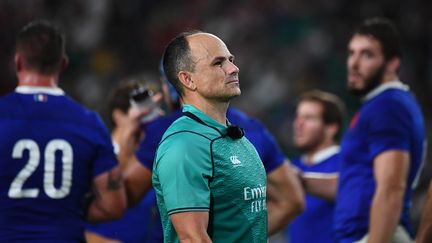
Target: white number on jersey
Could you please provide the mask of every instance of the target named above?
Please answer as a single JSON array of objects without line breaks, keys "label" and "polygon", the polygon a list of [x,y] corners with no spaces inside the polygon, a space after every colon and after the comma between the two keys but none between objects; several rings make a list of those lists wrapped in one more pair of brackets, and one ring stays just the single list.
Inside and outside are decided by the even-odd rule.
[{"label": "white number on jersey", "polygon": [[[44,166],[43,187],[45,192],[50,198],[57,199],[64,198],[69,194],[72,183],[73,153],[72,146],[66,141],[62,139],[54,139],[48,143],[44,151],[44,158],[45,156]],[[28,161],[22,170],[17,175],[12,182],[9,189],[8,196],[11,198],[34,198],[38,196],[39,192],[39,188],[23,189],[23,185],[28,178],[33,174],[40,162],[40,151],[39,147],[35,141],[28,139],[20,139],[14,146],[12,154],[12,158],[19,159],[23,157],[24,150],[29,150],[29,157]],[[62,151],[62,158],[61,158],[63,170],[62,171],[62,181],[61,186],[58,190],[54,185],[55,169],[55,155],[56,151]]]}]

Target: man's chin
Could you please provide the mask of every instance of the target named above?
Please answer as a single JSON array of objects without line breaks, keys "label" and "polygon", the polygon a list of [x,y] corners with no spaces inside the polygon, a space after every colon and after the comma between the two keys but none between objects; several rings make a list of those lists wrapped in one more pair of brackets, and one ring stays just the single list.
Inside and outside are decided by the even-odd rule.
[{"label": "man's chin", "polygon": [[[379,86],[383,79],[384,72],[385,68],[385,62],[382,66],[378,67],[376,71],[367,76],[363,76],[363,80],[353,80],[348,77],[348,80],[347,89],[351,94],[359,96],[364,96],[374,89],[375,88]],[[361,85],[363,87],[356,87],[356,83]]]},{"label": "man's chin", "polygon": [[238,89],[234,90],[231,94],[232,98],[233,98],[237,97],[241,95],[241,91],[239,87]]},{"label": "man's chin", "polygon": [[352,87],[348,87],[347,89],[349,93],[350,93],[357,96],[362,96],[366,94],[367,93],[366,89]]},{"label": "man's chin", "polygon": [[240,96],[241,92],[240,91],[238,92],[233,92],[224,96],[219,97],[221,101],[225,102],[229,102],[230,100],[235,98],[239,96]]},{"label": "man's chin", "polygon": [[356,96],[362,96],[366,95],[369,91],[370,89],[367,87],[358,87],[359,85],[356,86],[353,82],[352,84],[348,83],[347,87],[347,91],[351,94],[355,95]]},{"label": "man's chin", "polygon": [[296,150],[297,150],[301,153],[306,153],[311,147],[312,146],[308,146],[303,144],[296,144],[295,146]]}]

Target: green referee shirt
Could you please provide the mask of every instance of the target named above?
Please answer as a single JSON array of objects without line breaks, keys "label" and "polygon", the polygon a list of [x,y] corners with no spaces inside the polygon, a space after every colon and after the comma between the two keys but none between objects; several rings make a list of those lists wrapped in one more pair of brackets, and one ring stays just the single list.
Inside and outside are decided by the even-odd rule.
[{"label": "green referee shirt", "polygon": [[227,136],[227,128],[191,105],[184,105],[183,112],[190,112],[200,119],[205,125],[187,116],[183,116],[176,120],[166,131],[158,148],[154,165],[152,181],[157,195],[157,201],[162,220],[165,242],[179,242],[178,238],[169,216],[175,213],[197,211],[209,211],[209,223],[207,231],[213,241],[226,243],[233,242],[267,242],[266,174],[263,165],[253,145],[244,137],[237,139],[233,139]]}]

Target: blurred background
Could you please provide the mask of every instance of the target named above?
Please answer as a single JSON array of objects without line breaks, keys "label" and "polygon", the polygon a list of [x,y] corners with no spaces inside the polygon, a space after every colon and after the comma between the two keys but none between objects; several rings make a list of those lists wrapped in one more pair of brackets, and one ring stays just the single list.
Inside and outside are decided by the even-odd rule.
[{"label": "blurred background", "polygon": [[[429,142],[431,137],[432,77],[432,1],[424,0],[399,1],[383,0],[346,1],[342,0],[277,0],[273,1],[259,0],[214,1],[208,0],[185,0],[181,1],[151,0],[80,0],[68,1],[46,0],[0,0],[0,96],[14,89],[16,85],[13,62],[15,36],[21,27],[30,21],[40,18],[52,20],[62,27],[66,34],[70,66],[62,76],[60,86],[75,99],[100,113],[107,123],[107,94],[123,79],[136,75],[158,82],[158,65],[164,48],[168,41],[182,31],[198,29],[216,34],[223,39],[236,58],[235,62],[239,66],[242,95],[232,103],[249,114],[261,120],[275,136],[289,158],[297,154],[292,145],[292,122],[297,98],[301,92],[317,88],[337,94],[347,103],[349,117],[353,114],[360,104],[357,98],[348,94],[345,89],[345,66],[346,48],[352,29],[366,17],[383,16],[389,18],[395,22],[401,34],[403,49],[402,67],[400,71],[401,80],[408,84],[416,95],[423,109],[428,129]],[[427,185],[432,176],[431,156],[429,154],[414,201],[413,220],[417,221]]]}]

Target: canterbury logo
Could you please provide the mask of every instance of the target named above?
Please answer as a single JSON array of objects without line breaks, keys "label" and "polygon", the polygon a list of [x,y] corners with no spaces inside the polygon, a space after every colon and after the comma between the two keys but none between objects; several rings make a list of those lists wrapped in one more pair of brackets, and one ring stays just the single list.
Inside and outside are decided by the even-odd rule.
[{"label": "canterbury logo", "polygon": [[230,160],[234,166],[234,167],[241,166],[241,162],[238,158],[238,156],[230,156]]}]

